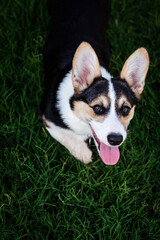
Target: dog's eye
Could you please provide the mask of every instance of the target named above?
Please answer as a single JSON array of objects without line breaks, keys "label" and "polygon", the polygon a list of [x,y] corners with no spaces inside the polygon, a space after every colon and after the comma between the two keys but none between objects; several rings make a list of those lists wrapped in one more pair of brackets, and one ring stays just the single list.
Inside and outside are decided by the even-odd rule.
[{"label": "dog's eye", "polygon": [[127,116],[128,115],[130,111],[130,107],[124,105],[124,106],[121,107],[121,112],[123,116]]},{"label": "dog's eye", "polygon": [[103,115],[105,112],[105,108],[104,107],[99,105],[96,105],[92,107],[95,113],[95,114],[99,115]]}]

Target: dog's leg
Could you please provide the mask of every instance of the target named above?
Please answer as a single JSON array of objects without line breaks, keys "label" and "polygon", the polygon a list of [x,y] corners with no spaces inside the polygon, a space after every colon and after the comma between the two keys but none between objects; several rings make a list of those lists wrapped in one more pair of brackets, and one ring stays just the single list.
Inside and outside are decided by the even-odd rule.
[{"label": "dog's leg", "polygon": [[71,131],[66,129],[63,129],[59,127],[47,120],[43,118],[46,128],[52,137],[54,138],[58,141],[70,151],[73,156],[81,161],[85,164],[92,162],[92,153],[85,142],[83,137],[77,135]]}]

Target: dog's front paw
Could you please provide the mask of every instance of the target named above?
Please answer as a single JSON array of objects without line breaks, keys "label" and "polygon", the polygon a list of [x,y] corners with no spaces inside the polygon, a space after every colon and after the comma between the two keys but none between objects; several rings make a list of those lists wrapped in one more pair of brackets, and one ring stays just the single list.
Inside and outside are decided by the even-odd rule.
[{"label": "dog's front paw", "polygon": [[71,152],[73,156],[74,155],[77,159],[81,161],[85,164],[87,164],[91,162],[92,162],[92,153],[90,149],[88,148],[87,144],[83,142],[79,142],[76,146],[77,147],[73,150],[72,148]]},{"label": "dog's front paw", "polygon": [[[82,158],[82,162],[85,164],[90,164],[88,163],[92,162],[92,153],[88,148],[88,151],[85,151],[83,154]],[[81,159],[80,158],[80,160],[81,160]]]}]

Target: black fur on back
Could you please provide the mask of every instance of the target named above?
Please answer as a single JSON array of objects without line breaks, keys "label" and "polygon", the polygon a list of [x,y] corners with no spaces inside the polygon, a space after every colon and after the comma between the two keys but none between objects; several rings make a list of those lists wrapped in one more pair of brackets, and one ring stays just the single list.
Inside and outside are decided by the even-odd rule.
[{"label": "black fur on back", "polygon": [[107,67],[110,57],[108,45],[106,41],[106,31],[108,23],[109,14],[110,10],[110,0],[62,0],[64,1],[56,0],[48,0],[48,6],[49,12],[51,16],[50,25],[50,31],[46,43],[44,47],[43,58],[44,65],[45,83],[45,87],[44,94],[40,109],[41,115],[44,114],[47,119],[53,122],[60,127],[67,128],[62,119],[56,107],[56,93],[60,83],[66,74],[72,67],[72,62],[74,54],[77,48],[81,42],[85,41],[91,44],[97,55],[101,66]]}]

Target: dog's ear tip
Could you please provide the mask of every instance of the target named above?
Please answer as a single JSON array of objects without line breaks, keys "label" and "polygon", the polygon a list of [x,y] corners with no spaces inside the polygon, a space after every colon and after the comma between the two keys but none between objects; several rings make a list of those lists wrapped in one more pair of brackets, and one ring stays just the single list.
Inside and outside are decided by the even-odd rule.
[{"label": "dog's ear tip", "polygon": [[82,41],[84,42],[81,42],[77,48],[77,50],[76,51],[86,48],[92,49],[92,46],[86,41]]},{"label": "dog's ear tip", "polygon": [[142,53],[147,53],[148,55],[148,52],[146,48],[144,47],[139,47],[137,50]]},{"label": "dog's ear tip", "polygon": [[86,41],[82,41],[79,46],[90,46],[90,44]]},{"label": "dog's ear tip", "polygon": [[146,48],[142,47],[139,48],[134,52],[140,55],[143,55],[149,63],[149,54]]}]

